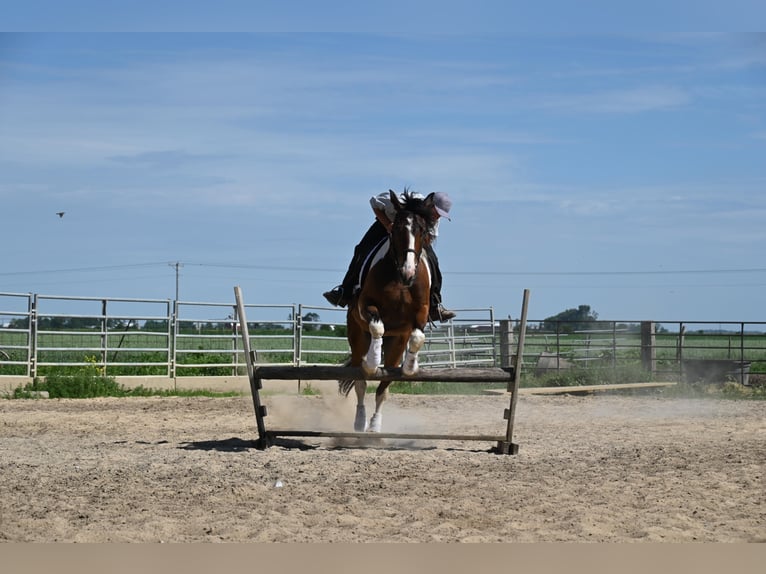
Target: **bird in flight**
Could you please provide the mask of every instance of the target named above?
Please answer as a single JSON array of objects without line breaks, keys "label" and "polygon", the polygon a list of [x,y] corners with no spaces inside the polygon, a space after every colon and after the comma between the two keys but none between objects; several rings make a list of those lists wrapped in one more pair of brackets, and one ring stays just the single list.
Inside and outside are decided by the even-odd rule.
[{"label": "bird in flight", "polygon": [[66,212],[60,211],[62,212],[56,212],[56,215],[60,216],[59,217],[59,218],[63,218],[63,217],[65,213]]}]

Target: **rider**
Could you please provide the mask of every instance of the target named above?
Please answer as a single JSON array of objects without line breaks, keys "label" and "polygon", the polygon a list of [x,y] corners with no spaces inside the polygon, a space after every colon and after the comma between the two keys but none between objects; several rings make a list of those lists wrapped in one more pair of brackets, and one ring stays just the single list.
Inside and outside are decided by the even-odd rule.
[{"label": "rider", "polygon": [[[342,284],[323,294],[327,301],[336,306],[344,307],[348,304],[356,289],[362,265],[373,248],[389,235],[396,213],[390,198],[390,192],[384,192],[369,199],[376,219],[355,249],[354,254]],[[443,307],[441,300],[442,278],[437,257],[429,243],[426,247],[426,253],[432,273],[429,320],[445,322],[455,317],[456,313]],[[444,217],[448,219],[452,201],[446,193],[436,192],[433,199],[434,211],[434,222],[430,231],[433,242],[438,234],[439,217]],[[423,199],[422,194],[410,193],[414,197]],[[404,195],[399,196],[404,202]]]}]

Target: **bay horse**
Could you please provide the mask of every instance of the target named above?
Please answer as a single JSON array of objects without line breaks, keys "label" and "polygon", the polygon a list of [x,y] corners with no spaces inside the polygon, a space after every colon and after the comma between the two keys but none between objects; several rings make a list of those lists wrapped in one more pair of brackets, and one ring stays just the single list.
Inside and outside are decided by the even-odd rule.
[{"label": "bay horse", "polygon": [[[366,375],[374,374],[382,360],[386,369],[402,366],[404,375],[414,375],[418,369],[418,353],[425,341],[424,331],[429,315],[431,276],[425,248],[432,239],[431,230],[437,218],[434,214],[433,192],[424,199],[415,197],[405,190],[402,202],[396,193],[391,191],[390,199],[397,213],[389,236],[374,256],[359,291],[351,299],[347,313],[347,336],[351,349],[351,356],[346,365],[361,367]],[[382,427],[381,407],[387,398],[390,381],[381,381],[376,389],[375,412],[367,425],[364,401],[367,384],[366,379],[338,381],[340,392],[347,396],[353,387],[357,396],[357,406],[354,427],[355,431],[381,432]]]}]

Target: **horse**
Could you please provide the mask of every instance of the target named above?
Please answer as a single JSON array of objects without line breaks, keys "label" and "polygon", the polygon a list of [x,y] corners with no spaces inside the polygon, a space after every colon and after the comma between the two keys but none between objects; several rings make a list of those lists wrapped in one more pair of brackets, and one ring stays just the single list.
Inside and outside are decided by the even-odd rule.
[{"label": "horse", "polygon": [[[424,330],[429,317],[431,275],[425,248],[432,239],[431,230],[436,221],[433,204],[433,192],[423,199],[415,197],[405,190],[402,202],[396,193],[391,191],[390,199],[397,213],[388,237],[374,256],[363,279],[361,289],[351,298],[347,313],[347,336],[352,355],[345,365],[361,368],[367,376],[375,374],[382,359],[387,370],[401,365],[403,374],[412,375],[418,371],[418,353],[425,341]],[[356,390],[357,402],[354,431],[382,432],[382,406],[387,398],[390,381],[381,381],[376,389],[375,412],[367,425],[364,401],[367,384],[365,379],[339,381],[339,392],[347,396],[352,388]]]}]

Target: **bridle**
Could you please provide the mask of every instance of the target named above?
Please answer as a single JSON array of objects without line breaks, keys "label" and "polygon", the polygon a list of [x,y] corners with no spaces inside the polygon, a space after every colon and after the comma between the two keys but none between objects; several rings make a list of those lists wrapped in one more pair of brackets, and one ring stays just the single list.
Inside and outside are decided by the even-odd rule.
[{"label": "bridle", "polygon": [[[427,240],[425,236],[428,232],[420,216],[412,212],[400,212],[389,233],[389,240],[390,250],[395,267],[400,270],[403,267],[408,254],[411,253],[415,256],[415,270],[413,277],[417,276],[418,269],[424,247]],[[409,246],[401,250],[397,248],[396,240],[394,242],[394,233],[397,228],[397,222],[401,214],[412,218],[412,228],[411,233],[417,238],[420,234],[420,244],[418,250]]]}]

